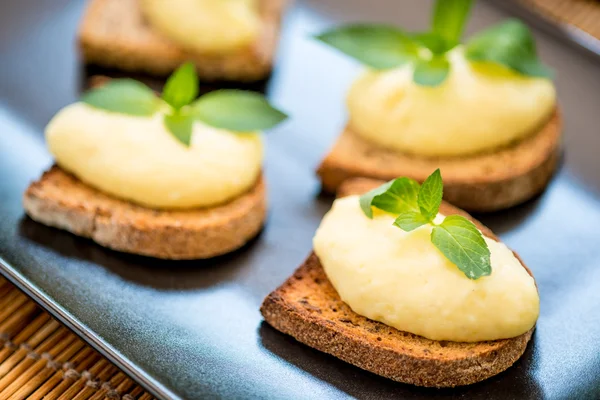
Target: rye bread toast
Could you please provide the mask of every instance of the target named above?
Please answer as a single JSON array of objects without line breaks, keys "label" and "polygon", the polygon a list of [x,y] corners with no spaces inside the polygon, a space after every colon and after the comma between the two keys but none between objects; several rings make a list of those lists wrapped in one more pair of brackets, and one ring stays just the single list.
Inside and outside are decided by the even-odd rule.
[{"label": "rye bread toast", "polygon": [[399,176],[406,176],[422,182],[438,167],[444,178],[444,199],[457,206],[468,211],[489,212],[507,208],[526,201],[542,191],[546,186],[556,170],[560,156],[562,122],[558,108],[548,122],[535,133],[523,140],[492,152],[465,157],[428,158],[405,154],[380,147],[369,142],[352,132],[350,126],[346,128],[323,161],[317,171],[325,191],[335,193],[346,179],[354,177],[365,177],[387,181]]},{"label": "rye bread toast", "polygon": [[266,214],[266,193],[265,184],[261,176],[250,191],[227,203],[215,207],[187,210],[156,210],[143,207],[107,195],[87,185],[57,166],[53,166],[37,181],[32,183],[25,192],[23,202],[26,213],[33,219],[44,224],[66,230],[80,236],[89,238],[103,246],[119,251],[165,259],[204,259],[228,253],[242,246],[259,232],[263,225]]},{"label": "rye bread toast", "polygon": [[[329,281],[316,255],[312,253],[307,259],[284,284],[267,296],[261,307],[261,312],[267,322],[276,329],[293,337],[303,343],[334,356],[361,368],[396,381],[427,387],[451,387],[471,384],[488,378],[505,370],[522,356],[535,328],[515,338],[484,342],[468,343],[434,341],[410,333],[404,332],[356,314],[341,299]],[[340,196],[363,193],[380,185],[381,181],[357,178],[347,181],[339,190]],[[443,201],[439,211],[445,214],[460,214],[472,220],[485,235],[496,240],[496,236],[487,228],[464,212]]]},{"label": "rye bread toast", "polygon": [[261,31],[255,43],[232,54],[220,55],[200,54],[187,51],[152,28],[144,19],[137,0],[90,0],[80,25],[79,34],[79,42],[85,63],[120,69],[132,72],[142,72],[160,76],[168,75],[186,61],[194,61],[201,80],[206,81],[224,80],[229,81],[255,81],[264,79],[270,74],[279,34],[281,17],[286,0],[260,0],[260,13],[262,21]]}]

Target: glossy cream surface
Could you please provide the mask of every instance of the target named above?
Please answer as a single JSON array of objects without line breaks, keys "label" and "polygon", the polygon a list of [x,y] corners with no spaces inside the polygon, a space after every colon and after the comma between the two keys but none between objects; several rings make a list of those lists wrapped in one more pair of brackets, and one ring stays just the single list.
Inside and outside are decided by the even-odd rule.
[{"label": "glossy cream surface", "polygon": [[144,16],[153,27],[164,35],[185,48],[202,54],[207,53],[213,54],[230,53],[252,44],[257,38],[261,22],[258,7],[258,0],[140,0],[140,6]]},{"label": "glossy cream surface", "polygon": [[257,132],[236,133],[214,128],[198,122],[194,122],[191,144],[188,148],[180,142],[166,129],[160,112],[150,117],[138,117],[100,110],[82,103],[76,103],[62,109],[51,121],[46,128],[46,137],[49,149],[59,166],[70,172],[89,185],[116,197],[149,207],[160,209],[178,209],[214,206],[236,198],[250,189],[256,182],[261,170],[263,155],[262,134]]},{"label": "glossy cream surface", "polygon": [[409,65],[386,71],[366,71],[354,82],[347,97],[350,126],[353,132],[373,143],[405,153],[427,156],[460,156],[490,151],[517,141],[535,133],[548,121],[556,106],[556,93],[552,82],[548,79],[525,77],[497,64],[467,62],[460,47],[448,54],[451,65],[448,79],[437,87],[420,86],[412,81],[413,67]]}]

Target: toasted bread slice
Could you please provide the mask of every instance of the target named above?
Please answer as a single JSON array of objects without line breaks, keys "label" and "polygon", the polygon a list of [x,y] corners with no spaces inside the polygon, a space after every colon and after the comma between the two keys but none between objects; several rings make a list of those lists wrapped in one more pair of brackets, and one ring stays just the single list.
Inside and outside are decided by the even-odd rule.
[{"label": "toasted bread slice", "polygon": [[153,29],[144,19],[137,0],[91,0],[80,25],[79,40],[84,59],[87,63],[116,68],[134,72],[143,72],[155,75],[167,75],[184,62],[190,60],[195,62],[200,78],[205,81],[218,80],[241,81],[256,81],[266,78],[271,70],[279,34],[281,16],[286,0],[260,0],[260,10],[262,21],[262,28],[257,41],[250,46],[231,54],[223,55],[198,54],[187,51]]},{"label": "toasted bread slice", "polygon": [[317,172],[322,181],[323,188],[327,191],[335,193],[342,182],[351,177],[366,177],[388,181],[399,176],[406,176],[422,182],[436,169],[440,168],[444,181],[444,198],[456,206],[469,211],[487,212],[507,208],[526,201],[542,191],[546,186],[556,169],[560,156],[560,149],[562,125],[560,114],[557,109],[549,121],[534,134],[521,141],[493,152],[464,157],[428,158],[405,154],[379,147],[369,142],[352,132],[351,128],[346,128],[320,166]]},{"label": "toasted bread slice", "polygon": [[[267,322],[279,331],[290,335],[299,341],[366,370],[400,382],[429,387],[451,387],[470,384],[486,379],[507,369],[523,354],[532,335],[533,329],[515,338],[484,342],[468,343],[434,341],[399,330],[356,314],[343,302],[325,274],[317,256],[313,253],[308,258],[284,284],[267,296],[261,307],[261,312]],[[340,195],[363,193],[378,186],[383,182],[357,178],[350,180],[340,188]],[[460,214],[472,220],[487,237],[498,240],[490,230],[464,212],[443,201],[439,211],[445,214]]]},{"label": "toasted bread slice", "polygon": [[204,259],[228,253],[242,246],[260,231],[266,215],[266,190],[262,176],[249,192],[223,205],[207,208],[188,210],[156,210],[143,207],[112,197],[85,184],[57,166],[53,166],[37,181],[31,184],[24,194],[24,208],[31,218],[46,225],[56,227],[93,240],[103,246],[120,251],[165,259]]}]

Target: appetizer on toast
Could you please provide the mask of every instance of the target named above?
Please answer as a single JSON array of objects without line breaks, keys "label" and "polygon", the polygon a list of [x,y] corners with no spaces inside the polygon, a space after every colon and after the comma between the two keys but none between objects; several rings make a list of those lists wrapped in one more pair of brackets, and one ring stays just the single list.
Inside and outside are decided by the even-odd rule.
[{"label": "appetizer on toast", "polygon": [[198,82],[194,66],[187,62],[168,79],[160,99],[151,89],[132,79],[113,80],[84,94],[81,101],[63,108],[46,127],[46,137],[49,149],[57,163],[28,188],[24,196],[24,208],[31,219],[89,238],[106,247],[126,252],[166,259],[186,259],[207,258],[230,252],[240,247],[257,234],[263,225],[266,213],[266,193],[262,170],[263,146],[261,130],[270,128],[286,118],[285,114],[275,109],[258,93],[235,90],[213,91],[197,98]]},{"label": "appetizer on toast", "polygon": [[557,167],[560,151],[562,123],[550,70],[538,60],[534,38],[526,26],[517,20],[508,20],[478,33],[461,45],[460,39],[471,5],[471,0],[438,0],[435,7],[430,32],[410,34],[395,27],[378,25],[353,25],[337,28],[319,35],[318,39],[365,64],[369,69],[354,82],[347,96],[349,120],[341,135],[318,169],[324,190],[335,192],[345,179],[353,177],[367,177],[384,180],[405,175],[422,183],[434,169],[440,168],[445,178],[445,200],[468,211],[493,211],[510,207],[530,199],[545,188]]},{"label": "appetizer on toast", "polygon": [[340,188],[338,198],[318,229],[314,239],[314,251],[290,278],[263,301],[261,311],[266,321],[275,328],[306,344],[369,371],[400,382],[429,387],[450,387],[475,383],[506,370],[523,354],[532,335],[539,312],[539,296],[533,276],[517,255],[510,250],[488,229],[463,211],[442,200],[441,178],[438,170],[421,185],[409,179],[399,178],[379,187],[382,182],[364,178],[347,180]]}]

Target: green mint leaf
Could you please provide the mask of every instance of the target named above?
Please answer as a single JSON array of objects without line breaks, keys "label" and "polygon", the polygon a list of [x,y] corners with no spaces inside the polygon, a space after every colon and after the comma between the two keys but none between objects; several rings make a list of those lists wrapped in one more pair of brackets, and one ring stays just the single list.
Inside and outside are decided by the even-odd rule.
[{"label": "green mint leaf", "polygon": [[414,72],[413,73],[413,81],[419,85],[434,87],[438,86],[445,81],[450,71],[450,65],[447,59],[442,55],[437,55],[429,60],[420,60],[416,63]]},{"label": "green mint leaf", "polygon": [[408,211],[399,215],[394,222],[394,225],[399,227],[403,230],[409,232],[417,228],[430,222],[424,217],[421,213],[413,211]]},{"label": "green mint leaf", "polygon": [[361,208],[363,212],[367,217],[371,219],[373,218],[372,205],[373,199],[374,197],[383,193],[387,191],[393,183],[395,181],[390,181],[362,195],[359,199],[359,203]]},{"label": "green mint leaf", "polygon": [[432,23],[432,28],[433,32],[444,38],[448,42],[458,44],[460,40],[467,19],[471,8],[472,2],[471,0],[437,0],[435,6]]},{"label": "green mint leaf", "polygon": [[418,211],[417,198],[419,190],[419,185],[416,181],[404,177],[393,180],[387,190],[373,197],[371,205],[379,209],[390,213],[399,214],[408,211]]},{"label": "green mint leaf", "polygon": [[82,96],[81,101],[93,107],[113,112],[136,116],[150,116],[157,112],[161,107],[161,103],[152,90],[142,83],[131,79],[115,79],[108,82],[102,86],[89,91]]},{"label": "green mint leaf", "polygon": [[443,193],[443,186],[441,174],[439,168],[422,183],[418,196],[418,204],[420,211],[426,222],[431,222],[437,216],[442,199]]},{"label": "green mint leaf", "polygon": [[198,79],[194,63],[188,62],[179,67],[167,80],[162,93],[162,99],[177,110],[193,101],[198,96]]},{"label": "green mint leaf", "polygon": [[413,35],[412,34],[413,39],[420,44],[428,49],[434,54],[442,54],[448,51],[454,47],[459,43],[457,42],[448,42],[445,38],[441,36],[436,33],[418,33]]},{"label": "green mint leaf", "polygon": [[500,64],[524,75],[536,77],[552,78],[553,74],[551,70],[542,64],[537,57],[535,42],[533,36],[527,26],[518,20],[512,19],[491,27],[479,33],[470,39],[466,45],[465,50],[465,54],[466,58],[472,61],[488,61]]},{"label": "green mint leaf", "polygon": [[434,227],[431,234],[431,239],[433,243],[444,255],[449,260],[453,263],[470,279],[477,279],[491,274],[491,269],[490,252],[486,243],[481,233],[472,222],[461,216],[455,215],[446,217],[440,225]]},{"label": "green mint leaf", "polygon": [[392,26],[369,24],[356,24],[339,27],[316,36],[317,39],[341,51],[351,57],[370,67],[377,69],[389,69],[394,68],[417,59],[419,45],[408,35],[397,28]]},{"label": "green mint leaf", "polygon": [[240,132],[247,132],[268,129],[278,124],[287,118],[287,115],[271,106],[265,98],[265,97],[258,93],[247,91],[229,89],[210,92],[202,96],[191,105],[192,111],[190,113],[203,122],[214,127]]},{"label": "green mint leaf", "polygon": [[194,118],[189,115],[184,115],[177,113],[170,115],[164,115],[164,123],[166,127],[173,135],[176,139],[186,146],[190,146],[193,129]]}]

